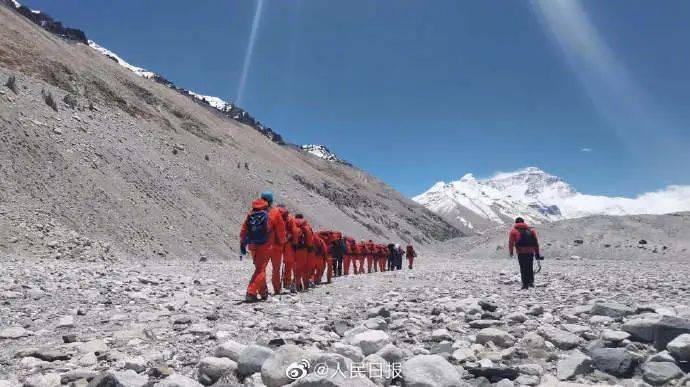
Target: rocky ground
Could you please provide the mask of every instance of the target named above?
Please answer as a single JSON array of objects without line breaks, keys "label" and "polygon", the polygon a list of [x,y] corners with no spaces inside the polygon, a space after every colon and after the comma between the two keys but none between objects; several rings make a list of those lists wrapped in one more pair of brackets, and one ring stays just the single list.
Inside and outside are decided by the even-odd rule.
[{"label": "rocky ground", "polygon": [[0,381],[0,386],[123,386],[284,385],[292,382],[285,373],[288,366],[299,375],[301,363],[308,375],[292,384],[296,386],[357,386],[380,385],[429,386],[562,386],[599,384],[629,386],[662,385],[689,385],[690,335],[690,267],[683,261],[644,261],[628,262],[597,260],[546,262],[534,289],[520,292],[516,262],[505,260],[475,260],[422,256],[414,270],[344,277],[304,294],[273,297],[268,302],[249,304],[240,303],[252,265],[249,260],[168,261],[86,260],[71,258],[21,258],[9,256],[0,267]]}]

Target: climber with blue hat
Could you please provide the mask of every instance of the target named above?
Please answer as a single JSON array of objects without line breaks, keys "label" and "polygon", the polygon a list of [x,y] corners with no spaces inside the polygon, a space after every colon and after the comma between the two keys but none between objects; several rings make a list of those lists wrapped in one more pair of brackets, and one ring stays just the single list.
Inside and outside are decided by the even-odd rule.
[{"label": "climber with blue hat", "polygon": [[270,261],[273,268],[271,281],[275,295],[281,294],[281,269],[282,251],[286,241],[286,230],[284,220],[279,209],[273,206],[273,193],[269,191],[261,192],[261,198],[252,201],[252,207],[245,220],[240,234],[241,250],[245,251],[247,246],[252,254],[255,267],[254,273],[247,288],[246,301],[251,302],[257,301],[259,296],[265,301],[268,297],[268,290],[266,282],[266,269]]}]

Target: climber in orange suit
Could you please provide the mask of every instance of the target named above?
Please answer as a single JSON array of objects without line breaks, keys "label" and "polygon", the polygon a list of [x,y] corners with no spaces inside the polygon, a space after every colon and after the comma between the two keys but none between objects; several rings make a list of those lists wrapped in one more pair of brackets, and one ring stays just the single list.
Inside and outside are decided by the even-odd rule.
[{"label": "climber in orange suit", "polygon": [[[272,192],[263,192],[260,199],[253,200],[251,209],[243,223],[240,234],[240,250],[244,253],[248,247],[252,255],[255,270],[248,285],[245,300],[250,303],[258,300],[257,295],[259,295],[264,299],[268,299],[268,291],[266,281],[266,268],[276,250],[276,246],[283,246],[286,242],[285,224],[281,215],[277,208],[272,208],[273,196]],[[280,283],[278,283],[278,293],[280,288]]]},{"label": "climber in orange suit", "polygon": [[284,220],[286,228],[286,237],[287,243],[282,247],[282,251],[277,252],[278,256],[282,253],[284,267],[283,270],[282,282],[284,287],[292,293],[296,293],[295,278],[295,247],[298,243],[299,231],[295,219],[284,206],[279,205],[278,208]]},{"label": "climber in orange suit", "polygon": [[308,291],[311,273],[310,257],[313,253],[314,245],[314,235],[310,225],[303,217],[302,214],[295,214],[295,224],[297,228],[297,241],[293,246],[295,250],[295,270],[296,290],[301,291]]}]

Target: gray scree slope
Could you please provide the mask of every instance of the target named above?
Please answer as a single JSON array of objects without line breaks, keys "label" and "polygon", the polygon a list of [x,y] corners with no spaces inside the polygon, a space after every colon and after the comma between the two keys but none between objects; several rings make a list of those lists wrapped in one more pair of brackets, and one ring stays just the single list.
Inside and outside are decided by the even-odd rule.
[{"label": "gray scree slope", "polygon": [[[427,243],[460,235],[461,231],[365,172],[343,164],[325,161],[288,147],[277,145],[252,129],[227,118],[162,85],[138,77],[83,44],[66,41],[43,30],[4,6],[0,6],[0,82],[4,85],[11,75],[16,77],[17,94],[3,85],[0,97],[0,207],[5,227],[21,234],[23,225],[34,223],[45,214],[51,214],[53,226],[88,236],[111,246],[113,251],[147,255],[222,256],[237,248],[239,227],[251,200],[264,189],[274,190],[278,201],[305,214],[316,227],[336,228],[359,238]],[[44,102],[48,92],[56,103],[57,112]],[[13,249],[21,244],[3,247]]]}]

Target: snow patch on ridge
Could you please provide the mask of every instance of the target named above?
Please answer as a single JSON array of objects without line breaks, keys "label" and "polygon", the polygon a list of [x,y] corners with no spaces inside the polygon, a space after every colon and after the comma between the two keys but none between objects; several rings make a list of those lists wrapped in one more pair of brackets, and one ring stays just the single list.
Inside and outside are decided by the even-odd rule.
[{"label": "snow patch on ridge", "polygon": [[152,72],[147,70],[130,64],[119,56],[111,51],[99,45],[95,42],[89,39],[88,43],[90,47],[94,49],[112,59],[116,61],[120,65],[128,69],[133,72],[137,75],[147,79],[151,79],[157,76]]},{"label": "snow patch on ridge", "polygon": [[330,161],[342,162],[342,160],[338,157],[326,147],[324,145],[312,144],[306,144],[308,145],[303,145],[299,148],[304,151],[317,157]]}]

